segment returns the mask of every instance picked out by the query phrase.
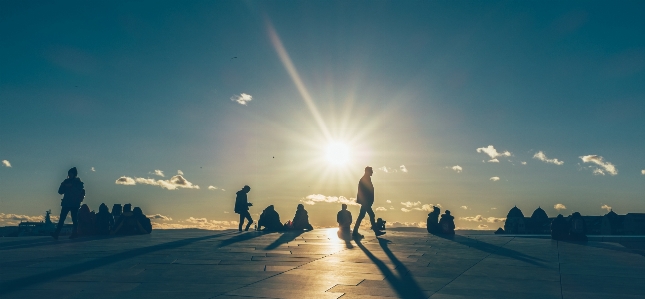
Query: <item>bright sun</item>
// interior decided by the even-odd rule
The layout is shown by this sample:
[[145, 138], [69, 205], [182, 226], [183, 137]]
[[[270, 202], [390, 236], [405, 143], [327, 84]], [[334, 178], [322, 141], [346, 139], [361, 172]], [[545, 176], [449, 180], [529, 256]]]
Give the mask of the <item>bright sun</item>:
[[339, 143], [332, 143], [327, 146], [326, 151], [326, 158], [329, 163], [336, 165], [343, 165], [347, 163], [349, 159], [349, 148], [345, 144]]

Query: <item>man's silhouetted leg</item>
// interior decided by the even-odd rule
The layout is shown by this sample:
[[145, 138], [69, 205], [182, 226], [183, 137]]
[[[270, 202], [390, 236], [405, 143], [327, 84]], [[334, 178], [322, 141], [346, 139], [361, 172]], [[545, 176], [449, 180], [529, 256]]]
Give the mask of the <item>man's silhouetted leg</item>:
[[[362, 205], [358, 216], [355, 223], [354, 229], [352, 235], [355, 236], [361, 236], [358, 231], [361, 223], [367, 212], [366, 208], [363, 206]], [[374, 217], [372, 216], [371, 216], [372, 218]]]
[[59, 220], [55, 231], [52, 233], [52, 237], [57, 240], [61, 230], [62, 230], [63, 225], [69, 211], [69, 209], [65, 207], [61, 207], [61, 212], [59, 216]]
[[70, 235], [70, 239], [76, 238], [77, 236], [77, 230], [78, 224], [77, 220], [78, 212], [80, 209], [81, 208], [70, 208], [71, 217], [73, 224], [72, 234]]

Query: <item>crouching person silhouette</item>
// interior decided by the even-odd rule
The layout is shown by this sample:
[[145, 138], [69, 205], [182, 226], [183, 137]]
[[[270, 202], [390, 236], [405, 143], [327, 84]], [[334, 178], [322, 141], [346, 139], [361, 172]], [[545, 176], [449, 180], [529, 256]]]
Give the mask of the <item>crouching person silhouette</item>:
[[283, 228], [279, 215], [272, 204], [264, 210], [260, 216], [258, 223], [258, 229], [264, 227], [263, 231], [281, 231]]
[[248, 202], [248, 198], [247, 196], [248, 192], [252, 189], [246, 184], [241, 190], [236, 193], [235, 212], [240, 215], [239, 227], [239, 231], [242, 231], [243, 223], [246, 218], [249, 221], [244, 231], [248, 231], [253, 221], [249, 212], [249, 207], [253, 205]]
[[56, 230], [51, 234], [54, 239], [57, 239], [63, 226], [68, 213], [71, 213], [71, 216], [73, 224], [73, 228], [72, 233], [69, 238], [72, 239], [77, 237], [77, 230], [78, 224], [77, 217], [80, 206], [85, 196], [84, 183], [77, 177], [78, 173], [75, 166], [68, 171], [68, 177], [61, 184], [58, 191], [63, 197], [61, 200], [61, 211], [59, 221]]

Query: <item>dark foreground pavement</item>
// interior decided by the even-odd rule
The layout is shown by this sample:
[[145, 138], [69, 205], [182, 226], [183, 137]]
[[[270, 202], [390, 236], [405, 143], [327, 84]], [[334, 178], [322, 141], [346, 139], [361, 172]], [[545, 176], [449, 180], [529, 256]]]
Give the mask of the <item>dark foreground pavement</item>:
[[388, 297], [411, 298], [643, 298], [645, 291], [645, 258], [636, 248], [615, 243], [591, 242], [580, 244], [553, 241], [548, 239], [503, 237], [491, 235], [458, 235], [453, 238], [443, 238], [418, 232], [390, 231], [381, 238], [368, 237], [359, 243], [339, 239], [335, 229], [321, 229], [301, 234], [221, 231], [181, 230], [156, 230], [151, 235], [54, 241], [45, 237], [0, 238], [0, 298], [236, 298], [369, 298]]

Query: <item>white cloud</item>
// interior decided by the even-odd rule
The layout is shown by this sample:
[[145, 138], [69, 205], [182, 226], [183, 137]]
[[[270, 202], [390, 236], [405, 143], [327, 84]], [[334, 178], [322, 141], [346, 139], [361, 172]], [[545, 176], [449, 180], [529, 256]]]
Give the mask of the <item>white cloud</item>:
[[549, 159], [542, 151], [538, 151], [540, 152], [535, 153], [533, 157], [535, 159], [537, 159], [546, 163], [549, 163], [557, 165], [563, 165], [564, 163], [564, 162], [554, 158], [555, 159]]
[[494, 207], [492, 208], [491, 209], [491, 210], [495, 210], [498, 209]]
[[492, 177], [488, 180], [494, 181], [498, 181], [501, 179], [498, 177]]
[[415, 210], [426, 211], [430, 212], [433, 211], [433, 206], [429, 204], [425, 204], [420, 207], [422, 208], [412, 208]]
[[383, 207], [378, 207], [374, 210], [377, 211], [387, 211], [387, 209]]
[[242, 105], [245, 105], [252, 100], [252, 96], [248, 94], [244, 93], [239, 94], [241, 95], [234, 95], [230, 98], [232, 102], [233, 101], [234, 101]]
[[10, 168], [12, 167], [9, 161], [7, 160], [2, 160], [2, 164], [6, 167]]
[[520, 163], [523, 165], [527, 165], [527, 162], [523, 161]]
[[343, 196], [327, 196], [320, 194], [311, 194], [300, 200], [300, 202], [303, 202], [304, 204], [313, 205], [318, 202], [343, 204], [352, 205], [360, 205], [356, 203], [356, 198], [347, 198]]
[[209, 230], [221, 230], [234, 228], [238, 227], [238, 221], [227, 221], [209, 220], [206, 218], [201, 218], [189, 217], [189, 218], [178, 222], [180, 223], [168, 223], [152, 222], [154, 228], [159, 229], [176, 229], [195, 228]]
[[458, 173], [460, 173], [464, 170], [463, 169], [461, 166], [457, 165], [453, 166], [452, 169]]
[[117, 184], [126, 185], [135, 185], [136, 183], [134, 179], [130, 177], [123, 176], [119, 178], [118, 178], [115, 183]]
[[565, 210], [566, 208], [567, 207], [563, 204], [559, 203], [554, 205], [554, 209], [559, 210]]
[[462, 206], [459, 208], [466, 210], [469, 208], [466, 206]]
[[154, 215], [149, 215], [148, 217], [153, 220], [161, 220], [168, 221], [172, 220], [172, 218], [168, 216], [165, 216], [160, 214], [156, 214]]
[[401, 165], [400, 168], [401, 171], [405, 173], [409, 172], [408, 171], [406, 167], [404, 166], [406, 165]]
[[500, 157], [509, 157], [512, 155], [510, 151], [505, 151], [501, 153], [497, 152], [497, 151], [492, 144], [487, 147], [477, 148], [476, 152], [481, 153], [485, 153], [492, 159], [488, 161], [491, 162], [500, 162], [495, 158]]
[[91, 171], [93, 172], [97, 171], [95, 169], [95, 167], [91, 167]]
[[499, 160], [495, 158], [495, 159], [488, 160], [489, 163], [499, 163]]
[[166, 177], [165, 176], [162, 170], [154, 170], [154, 172], [152, 174], [162, 177]]
[[391, 200], [386, 200], [386, 203], [391, 203]]
[[183, 175], [184, 174], [183, 171], [179, 170], [177, 172], [179, 175]]
[[175, 190], [179, 188], [192, 189], [200, 189], [198, 185], [194, 185], [194, 184], [188, 181], [181, 175], [176, 175], [167, 180], [157, 180], [150, 178], [143, 178], [135, 177], [136, 183], [152, 185], [158, 186], [168, 190]]
[[210, 190], [216, 190], [219, 188], [215, 186], [213, 186], [212, 185], [207, 188]]
[[416, 206], [421, 205], [421, 201], [413, 202], [407, 201], [409, 202], [401, 202], [401, 204], [408, 208], [410, 208]]
[[611, 175], [617, 175], [618, 171], [617, 170], [613, 164], [609, 162], [605, 162], [601, 156], [595, 155], [588, 155], [584, 156], [580, 156], [579, 158], [581, 158], [584, 163], [593, 163], [601, 167], [603, 169], [597, 168], [593, 169], [593, 174], [598, 175], [605, 175], [603, 174], [608, 173]]
[[645, 170], [641, 170], [641, 174], [644, 175], [645, 175]]
[[425, 228], [427, 224], [425, 223], [427, 222], [402, 222], [394, 221], [396, 222], [386, 223], [387, 228], [388, 227], [390, 227], [394, 228], [399, 227], [412, 227]]
[[612, 210], [612, 207], [605, 204], [601, 206], [601, 209], [603, 209], [607, 211], [608, 212]]
[[488, 217], [484, 217], [480, 215], [477, 215], [473, 217], [460, 217], [459, 219], [461, 220], [477, 222], [484, 222], [493, 223], [502, 222], [506, 220], [506, 218]]
[[410, 212], [411, 210], [410, 209], [402, 208], [401, 207], [401, 211], [406, 212]]
[[385, 166], [381, 167], [376, 169], [381, 170], [384, 172], [387, 173], [389, 172], [389, 169]]
[[478, 225], [478, 229], [487, 229], [488, 227], [488, 225], [483, 224], [479, 224], [481, 225]]

